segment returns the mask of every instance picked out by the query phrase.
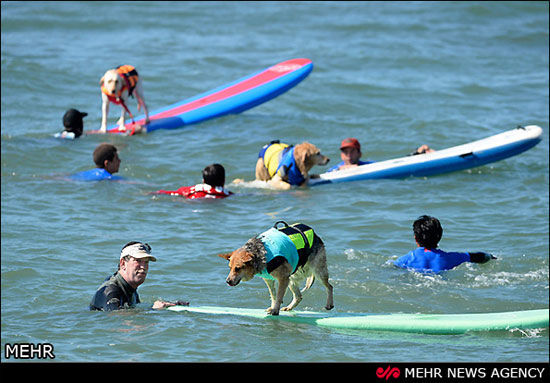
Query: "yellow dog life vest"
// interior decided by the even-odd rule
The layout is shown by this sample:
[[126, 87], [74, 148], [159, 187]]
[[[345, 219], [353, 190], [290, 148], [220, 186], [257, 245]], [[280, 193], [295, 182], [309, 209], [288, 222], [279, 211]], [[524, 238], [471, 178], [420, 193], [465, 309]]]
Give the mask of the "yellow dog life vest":
[[279, 143], [273, 143], [266, 148], [263, 154], [264, 164], [269, 173], [270, 177], [273, 177], [277, 171], [283, 152], [285, 148], [289, 147], [289, 144]]

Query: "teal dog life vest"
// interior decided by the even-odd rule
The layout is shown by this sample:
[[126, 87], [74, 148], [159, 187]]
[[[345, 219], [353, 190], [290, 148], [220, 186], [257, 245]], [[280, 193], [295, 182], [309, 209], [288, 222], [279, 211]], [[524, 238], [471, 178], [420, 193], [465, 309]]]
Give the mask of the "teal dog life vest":
[[[284, 221], [278, 221], [274, 227], [256, 237], [261, 240], [266, 250], [266, 268], [257, 274], [263, 278], [268, 279], [275, 279], [269, 274], [285, 260], [291, 265], [292, 273], [305, 264], [311, 252], [314, 236], [313, 229], [306, 225], [302, 224], [295, 224], [289, 227]], [[283, 222], [286, 226], [280, 229], [276, 227], [279, 222]]]

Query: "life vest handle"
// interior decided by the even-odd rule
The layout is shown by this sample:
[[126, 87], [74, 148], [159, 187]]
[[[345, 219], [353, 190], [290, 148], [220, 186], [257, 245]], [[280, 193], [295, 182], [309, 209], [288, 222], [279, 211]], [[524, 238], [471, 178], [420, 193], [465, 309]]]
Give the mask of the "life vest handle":
[[[301, 235], [304, 242], [304, 245], [306, 249], [308, 249], [312, 246], [311, 245], [308, 240], [306, 235], [305, 235], [303, 231], [301, 231], [298, 227], [294, 226], [291, 227], [298, 232]], [[292, 226], [290, 226], [284, 221], [277, 221], [274, 225], [273, 227], [278, 230], [282, 230], [276, 226], [279, 224], [282, 223], [286, 226], [281, 229], [284, 229]]]
[[279, 230], [280, 229], [276, 226], [281, 223], [282, 223], [286, 226], [284, 227], [289, 227], [289, 226], [286, 222], [281, 220], [282, 221], [277, 221], [274, 225], [273, 227]]

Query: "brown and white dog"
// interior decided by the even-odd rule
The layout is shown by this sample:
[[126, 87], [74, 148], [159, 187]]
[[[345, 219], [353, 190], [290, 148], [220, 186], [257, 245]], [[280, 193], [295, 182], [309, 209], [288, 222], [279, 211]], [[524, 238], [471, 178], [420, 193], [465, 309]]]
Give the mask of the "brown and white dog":
[[[325, 246], [320, 237], [315, 234], [312, 228], [303, 224], [286, 225], [283, 229], [276, 229], [278, 221], [274, 227], [263, 233], [250, 239], [241, 247], [232, 252], [217, 255], [229, 261], [230, 271], [226, 279], [226, 283], [231, 286], [236, 286], [242, 281], [247, 281], [253, 278], [257, 274], [263, 278], [267, 285], [271, 299], [271, 306], [265, 310], [272, 315], [278, 315], [287, 287], [292, 291], [293, 299], [290, 304], [281, 310], [288, 311], [294, 309], [302, 299], [302, 293], [310, 288], [316, 277], [320, 279], [327, 290], [327, 301], [325, 307], [328, 311], [333, 308], [333, 287], [329, 282]], [[300, 290], [299, 285], [304, 279], [308, 279], [305, 288]], [[275, 289], [275, 281], [278, 281], [278, 290]]]
[[100, 131], [106, 132], [109, 109], [110, 102], [120, 105], [122, 110], [120, 118], [117, 123], [120, 127], [125, 127], [125, 116], [127, 112], [133, 118], [131, 113], [127, 106], [128, 96], [135, 95], [138, 105], [138, 112], [143, 107], [146, 118], [146, 124], [149, 120], [148, 109], [144, 99], [141, 81], [135, 68], [130, 65], [123, 65], [113, 69], [108, 70], [103, 76], [100, 81], [102, 100], [102, 119]]

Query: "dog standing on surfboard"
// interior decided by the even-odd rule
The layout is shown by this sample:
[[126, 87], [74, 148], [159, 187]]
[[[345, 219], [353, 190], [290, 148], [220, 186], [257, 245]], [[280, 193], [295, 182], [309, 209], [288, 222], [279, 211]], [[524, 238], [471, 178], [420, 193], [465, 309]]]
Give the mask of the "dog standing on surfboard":
[[107, 127], [107, 119], [109, 111], [109, 105], [111, 102], [121, 106], [121, 115], [117, 123], [120, 128], [125, 128], [125, 118], [127, 112], [133, 121], [133, 116], [128, 107], [127, 103], [129, 96], [135, 95], [138, 105], [138, 112], [143, 107], [146, 118], [144, 122], [149, 123], [149, 116], [147, 107], [144, 99], [142, 85], [136, 69], [130, 65], [122, 65], [117, 68], [108, 70], [103, 76], [100, 81], [102, 101], [102, 121], [99, 133], [106, 133]]
[[[323, 242], [310, 226], [299, 223], [290, 226], [283, 221], [278, 221], [272, 228], [250, 239], [241, 247], [231, 252], [217, 255], [229, 261], [230, 271], [225, 282], [230, 286], [236, 286], [242, 281], [247, 281], [258, 275], [263, 278], [267, 285], [271, 299], [271, 306], [265, 310], [271, 315], [279, 315], [279, 310], [288, 311], [292, 310], [302, 301], [302, 293], [310, 288], [316, 278], [320, 279], [327, 291], [326, 309], [330, 310], [334, 307], [333, 298], [333, 287], [329, 282], [325, 247]], [[288, 286], [293, 295], [293, 299], [289, 305], [281, 309], [281, 305]], [[300, 290], [299, 283], [305, 279], [307, 280], [305, 288]], [[280, 223], [285, 225], [281, 228], [276, 227]]]

